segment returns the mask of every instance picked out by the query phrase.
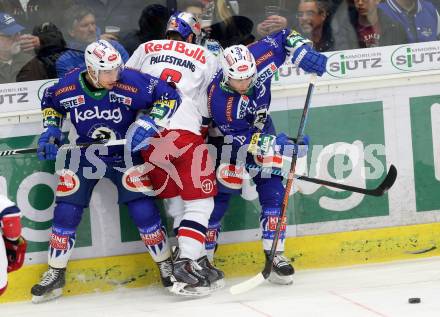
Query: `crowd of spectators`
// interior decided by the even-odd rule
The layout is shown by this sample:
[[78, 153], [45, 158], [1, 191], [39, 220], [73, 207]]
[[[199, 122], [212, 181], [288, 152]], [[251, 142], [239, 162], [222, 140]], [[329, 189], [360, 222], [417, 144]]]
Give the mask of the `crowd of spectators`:
[[58, 78], [75, 68], [84, 68], [84, 49], [90, 42], [102, 38], [110, 41], [126, 61], [140, 43], [155, 39], [162, 39], [167, 21], [173, 10], [189, 11], [200, 17], [205, 42], [216, 40], [222, 48], [235, 44], [247, 44], [284, 28], [295, 28], [312, 41], [315, 49], [322, 52], [439, 40], [440, 24], [437, 7], [440, 0], [374, 0], [173, 0], [132, 0], [128, 1], [112, 0], [0, 0], [0, 83]]

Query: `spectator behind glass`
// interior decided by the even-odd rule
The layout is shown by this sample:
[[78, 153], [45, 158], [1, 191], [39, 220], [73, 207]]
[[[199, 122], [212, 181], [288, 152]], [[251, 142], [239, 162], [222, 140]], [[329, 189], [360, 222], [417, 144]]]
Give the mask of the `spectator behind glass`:
[[66, 49], [66, 43], [60, 30], [52, 23], [48, 22], [34, 28], [33, 35], [38, 36], [41, 44], [39, 48], [35, 50], [36, 56], [22, 68], [17, 77], [17, 81], [25, 81], [57, 78], [56, 65], [57, 60]]
[[27, 22], [26, 13], [20, 1], [21, 0], [0, 0], [0, 12], [3, 12], [8, 14], [14, 18], [16, 22], [22, 26], [23, 26], [25, 30], [27, 27]]
[[300, 0], [298, 5], [297, 16], [300, 32], [304, 36], [312, 41], [314, 49], [320, 52], [332, 51], [334, 44], [330, 25], [329, 10], [329, 2], [322, 0]]
[[406, 42], [406, 35], [405, 31], [401, 25], [390, 18], [382, 11], [378, 9], [378, 4], [380, 0], [353, 0], [348, 0], [342, 3], [332, 19], [331, 23], [331, 27], [334, 37], [334, 49], [339, 50], [352, 49], [381, 46], [401, 44]]
[[157, 4], [153, 4], [148, 6], [144, 8], [139, 19], [139, 29], [129, 32], [121, 37], [121, 43], [130, 55], [136, 50], [139, 45], [150, 40], [165, 39], [165, 31], [166, 27], [170, 14], [167, 8], [161, 5]]
[[20, 45], [20, 32], [25, 29], [23, 26], [17, 23], [13, 17], [6, 13], [0, 12], [0, 84], [14, 82], [16, 81], [16, 77], [20, 70], [32, 57], [31, 55], [22, 52]]
[[211, 38], [217, 40], [223, 48], [233, 45], [242, 44], [247, 45], [255, 41], [255, 36], [252, 35], [253, 23], [249, 18], [243, 16], [239, 16], [239, 9], [237, 1], [217, 0], [215, 3], [215, 7], [213, 19], [213, 23], [211, 27]]
[[[57, 73], [60, 78], [65, 76], [65, 74], [76, 68], [85, 69], [84, 51], [87, 45], [101, 38], [96, 26], [94, 12], [89, 8], [77, 5], [74, 5], [67, 10], [64, 19], [65, 23], [66, 23], [64, 35], [65, 35], [68, 49], [59, 57], [56, 63], [56, 67]], [[128, 59], [129, 55], [123, 46], [116, 41], [110, 40], [110, 42], [120, 53], [125, 63]]]
[[28, 23], [31, 27], [31, 31], [35, 27], [41, 26], [45, 23], [50, 22], [54, 24], [59, 28], [63, 25], [63, 18], [65, 10], [73, 4], [75, 0], [29, 0], [26, 11], [28, 19]]
[[[97, 25], [101, 30], [102, 34], [101, 38], [107, 40], [118, 40], [121, 34], [125, 34], [130, 31], [137, 28], [137, 22], [136, 18], [146, 5], [160, 3], [164, 4], [165, 0], [129, 0], [125, 1], [121, 0], [74, 0], [77, 4], [91, 8], [95, 15]], [[119, 33], [107, 33], [106, 28], [113, 27], [119, 28]]]
[[406, 31], [407, 35], [407, 43], [412, 43], [430, 41], [434, 41], [439, 39], [440, 30], [439, 17], [437, 10], [431, 2], [420, 0], [386, 0], [378, 5], [380, 11], [381, 10], [393, 20], [401, 24]]

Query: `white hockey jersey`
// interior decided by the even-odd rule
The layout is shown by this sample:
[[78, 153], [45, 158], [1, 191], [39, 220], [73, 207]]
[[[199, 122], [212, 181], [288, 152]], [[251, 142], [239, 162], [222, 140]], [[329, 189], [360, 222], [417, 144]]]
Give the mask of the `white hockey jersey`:
[[170, 40], [154, 40], [141, 44], [135, 51], [126, 64], [127, 67], [133, 68], [170, 82], [170, 81], [175, 83], [182, 97], [182, 102], [166, 128], [187, 130], [200, 135], [200, 129], [202, 125], [203, 118], [208, 118], [209, 116], [207, 105], [207, 88], [218, 69], [219, 65], [218, 60], [209, 50], [201, 46], [180, 41]]

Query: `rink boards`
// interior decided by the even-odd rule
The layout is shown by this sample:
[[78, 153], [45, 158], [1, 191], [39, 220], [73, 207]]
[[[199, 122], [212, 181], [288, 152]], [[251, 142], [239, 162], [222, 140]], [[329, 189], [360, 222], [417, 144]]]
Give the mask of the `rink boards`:
[[[379, 183], [391, 163], [397, 167], [399, 173], [395, 186], [384, 197], [369, 197], [297, 181], [288, 212], [288, 224], [287, 255], [293, 259], [297, 269], [347, 265], [437, 255], [440, 236], [439, 220], [440, 200], [440, 148], [440, 88], [438, 84], [439, 73], [377, 78], [368, 80], [340, 80], [336, 82], [319, 81], [313, 100], [306, 131], [311, 137], [313, 145], [307, 158], [300, 161], [299, 170], [315, 177], [340, 181], [344, 179], [348, 184], [363, 187], [374, 187]], [[147, 255], [136, 230], [125, 209], [117, 206], [116, 188], [106, 180], [98, 184], [92, 199], [90, 210], [86, 211], [79, 229], [76, 247], [68, 272], [66, 294], [109, 290], [121, 286], [135, 287], [156, 283], [159, 279], [157, 270]], [[34, 155], [0, 157], [0, 189], [17, 202], [23, 213], [24, 235], [29, 242], [26, 265], [21, 271], [11, 274], [8, 291], [0, 301], [29, 300], [29, 289], [46, 267], [47, 245], [53, 211], [56, 180], [52, 174], [54, 168], [53, 163], [37, 161]], [[258, 225], [259, 207], [253, 182], [245, 182], [242, 197], [235, 197], [225, 219], [216, 263], [228, 276], [251, 275], [262, 269], [263, 263]], [[31, 112], [0, 117], [1, 150], [36, 146], [36, 136], [40, 130], [39, 116]], [[295, 135], [305, 96], [306, 84], [274, 89], [272, 115], [279, 130]], [[36, 100], [34, 109], [39, 108]], [[169, 218], [164, 220], [170, 226]]]

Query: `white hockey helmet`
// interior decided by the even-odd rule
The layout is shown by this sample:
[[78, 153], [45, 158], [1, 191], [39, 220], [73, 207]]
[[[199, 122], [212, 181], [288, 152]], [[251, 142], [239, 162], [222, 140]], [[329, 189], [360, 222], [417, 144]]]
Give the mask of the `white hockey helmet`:
[[101, 71], [117, 69], [117, 70], [122, 71], [124, 67], [124, 63], [120, 54], [108, 41], [104, 40], [99, 40], [88, 45], [85, 51], [85, 61], [87, 68], [87, 70], [93, 82], [97, 87], [101, 87], [98, 81], [99, 77], [99, 72]]
[[257, 71], [255, 59], [247, 47], [243, 45], [234, 45], [225, 49], [221, 58], [221, 62], [224, 78], [227, 82], [230, 78], [238, 80], [245, 79], [253, 77], [252, 85], [254, 84], [257, 76]]
[[177, 12], [169, 18], [166, 30], [166, 34], [172, 32], [176, 32], [186, 41], [191, 33], [195, 36], [193, 43], [198, 43], [201, 33], [201, 26], [200, 22], [195, 15], [189, 12]]

